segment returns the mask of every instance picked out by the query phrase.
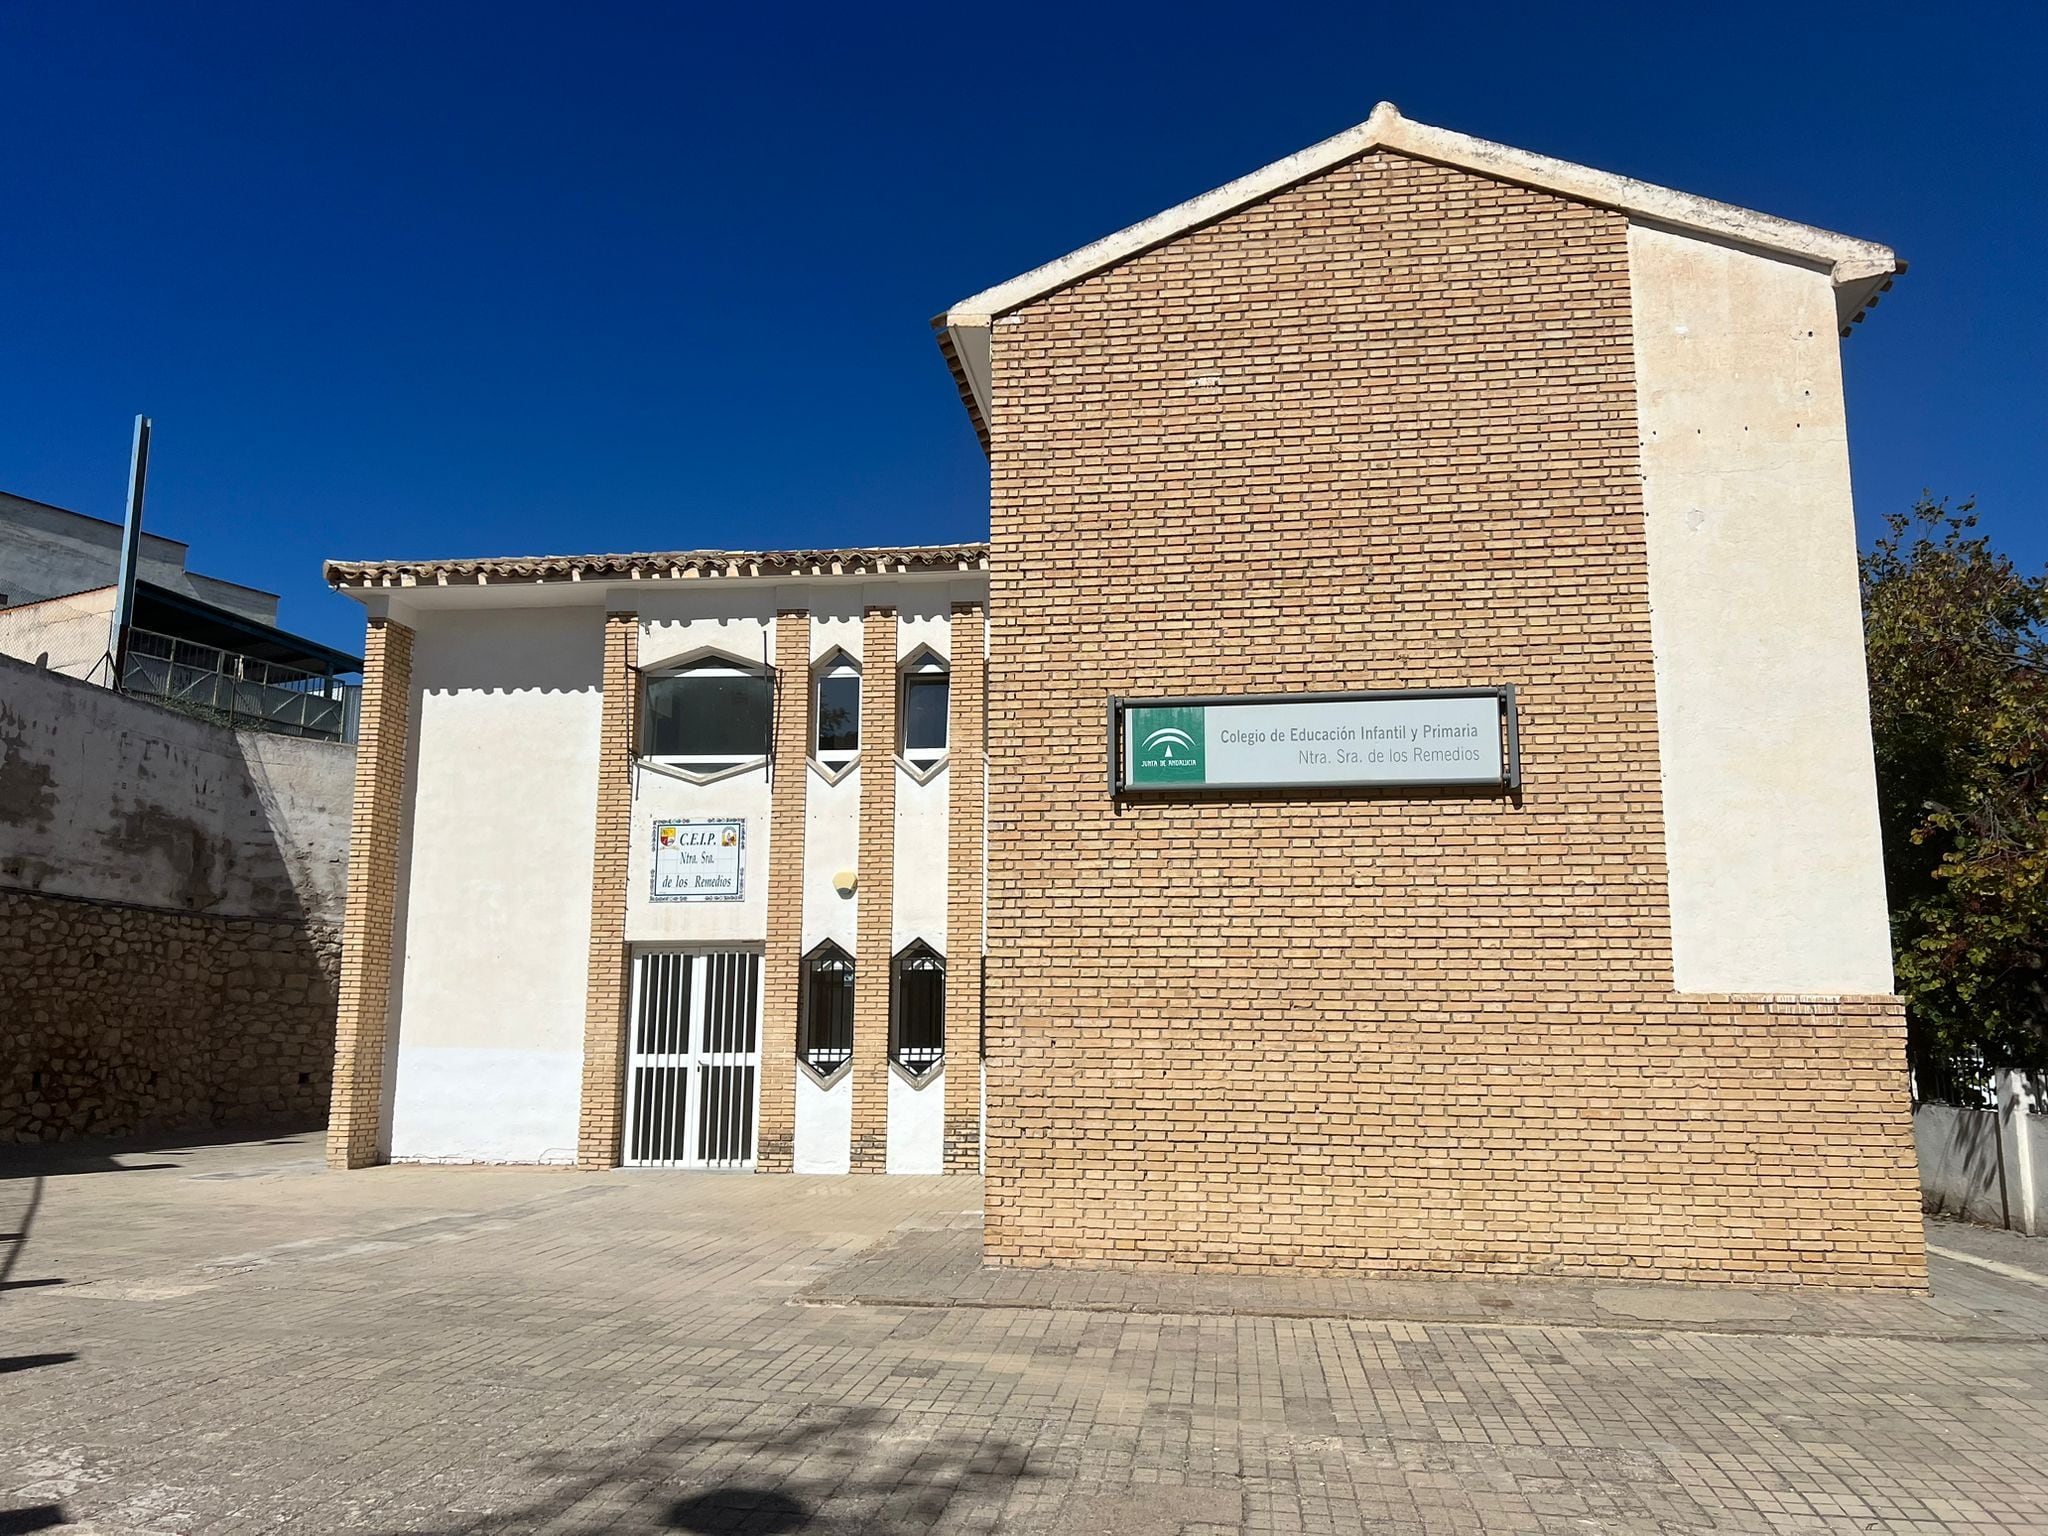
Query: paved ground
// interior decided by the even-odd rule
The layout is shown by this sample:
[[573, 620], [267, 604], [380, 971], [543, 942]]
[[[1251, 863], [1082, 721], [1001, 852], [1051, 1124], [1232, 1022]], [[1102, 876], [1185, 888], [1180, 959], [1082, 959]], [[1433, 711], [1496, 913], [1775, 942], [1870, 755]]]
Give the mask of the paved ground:
[[1, 1164], [0, 1325], [0, 1533], [53, 1529], [76, 1533], [817, 1531], [1310, 1532], [2048, 1531], [2048, 1287], [2026, 1282], [2048, 1244], [1942, 1226], [1934, 1242], [1999, 1269], [1937, 1257], [1934, 1300], [1873, 1303], [1680, 1289], [1146, 1280], [1066, 1273], [984, 1275], [973, 1263], [975, 1181], [798, 1179], [411, 1168], [332, 1176], [307, 1137], [219, 1147], [69, 1150]]

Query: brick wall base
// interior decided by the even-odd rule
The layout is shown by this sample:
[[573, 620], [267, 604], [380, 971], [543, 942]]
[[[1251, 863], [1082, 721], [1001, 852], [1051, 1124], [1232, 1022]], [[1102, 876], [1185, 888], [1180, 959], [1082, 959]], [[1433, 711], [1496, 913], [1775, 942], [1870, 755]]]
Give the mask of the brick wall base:
[[[1131, 1265], [1224, 1272], [1336, 1270], [1908, 1287], [1926, 1284], [1900, 1006], [1894, 1001], [1689, 1000], [1618, 1014], [1563, 999], [1514, 1018], [1494, 1009], [1419, 1018], [1391, 998], [1358, 998], [1351, 1030], [1268, 1034], [1260, 1051], [1232, 1024], [1176, 1021], [1149, 1040], [1035, 1035], [1013, 1056], [992, 1063], [985, 1251], [990, 1262], [1023, 1265]], [[1043, 1111], [1033, 1124], [1004, 1108], [1026, 1096]]]
[[0, 889], [0, 1142], [29, 1142], [232, 1126], [319, 1127], [325, 1120], [331, 1084], [340, 935], [335, 925], [213, 917]]

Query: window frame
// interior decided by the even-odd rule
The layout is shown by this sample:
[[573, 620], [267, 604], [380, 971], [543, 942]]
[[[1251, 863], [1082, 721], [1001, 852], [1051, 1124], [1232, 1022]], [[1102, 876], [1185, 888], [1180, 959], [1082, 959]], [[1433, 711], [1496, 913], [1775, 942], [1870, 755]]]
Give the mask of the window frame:
[[[856, 764], [861, 756], [860, 730], [862, 717], [865, 713], [861, 663], [841, 648], [836, 648], [813, 666], [811, 677], [809, 744], [811, 759], [834, 781]], [[825, 748], [820, 741], [823, 723], [823, 686], [827, 679], [851, 678], [855, 689], [855, 745], [851, 748]]]
[[[921, 647], [900, 665], [897, 678], [896, 755], [903, 765], [921, 778], [927, 779], [936, 774], [949, 758], [951, 734], [951, 670], [948, 660], [927, 646]], [[947, 707], [943, 717], [945, 738], [941, 746], [912, 748], [907, 739], [910, 694], [913, 686], [943, 679], [946, 689]]]
[[[821, 1086], [831, 1086], [851, 1069], [854, 1037], [854, 988], [857, 963], [854, 956], [831, 939], [822, 941], [801, 957], [799, 975], [798, 1017], [794, 1052], [799, 1065]], [[828, 1065], [821, 1065], [811, 1059], [812, 1045], [809, 1038], [813, 1021], [813, 980], [820, 968], [830, 964], [843, 979], [845, 1055]], [[841, 1046], [823, 1047], [826, 1052], [837, 1052]]]
[[[927, 1081], [943, 1067], [946, 1051], [947, 966], [945, 956], [923, 939], [914, 939], [891, 957], [889, 984], [889, 1025], [888, 1058], [891, 1065], [915, 1085]], [[905, 1059], [902, 1035], [905, 973], [914, 970], [920, 974], [937, 973], [937, 1022], [938, 1046], [909, 1047], [920, 1054], [931, 1053], [920, 1063]]]
[[[639, 681], [640, 715], [637, 748], [639, 761], [702, 784], [764, 765], [774, 749], [776, 671], [773, 667], [720, 652], [700, 652], [641, 670]], [[768, 689], [767, 738], [760, 753], [739, 757], [722, 754], [682, 754], [653, 752], [654, 713], [649, 698], [651, 690], [660, 683], [694, 675], [761, 679]]]

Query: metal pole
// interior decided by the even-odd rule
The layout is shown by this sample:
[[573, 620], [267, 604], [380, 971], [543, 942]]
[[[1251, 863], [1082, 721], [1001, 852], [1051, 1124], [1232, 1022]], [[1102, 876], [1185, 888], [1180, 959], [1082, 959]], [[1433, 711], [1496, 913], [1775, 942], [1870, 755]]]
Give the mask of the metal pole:
[[109, 685], [118, 691], [124, 686], [140, 548], [142, 514], [152, 422], [145, 416], [136, 416], [117, 588], [112, 616], [109, 649], [113, 669]]

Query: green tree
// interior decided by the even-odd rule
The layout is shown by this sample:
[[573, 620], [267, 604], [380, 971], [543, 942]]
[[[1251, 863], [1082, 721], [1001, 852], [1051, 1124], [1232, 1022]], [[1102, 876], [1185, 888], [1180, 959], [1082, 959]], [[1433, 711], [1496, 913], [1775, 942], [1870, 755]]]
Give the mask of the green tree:
[[1972, 501], [1955, 509], [1925, 496], [1911, 512], [1886, 517], [1887, 532], [1862, 561], [1862, 586], [1877, 771], [1896, 970], [1916, 1056], [1981, 1052], [1992, 1065], [2037, 1065], [2048, 1059], [2048, 573], [2028, 577], [1975, 530]]

